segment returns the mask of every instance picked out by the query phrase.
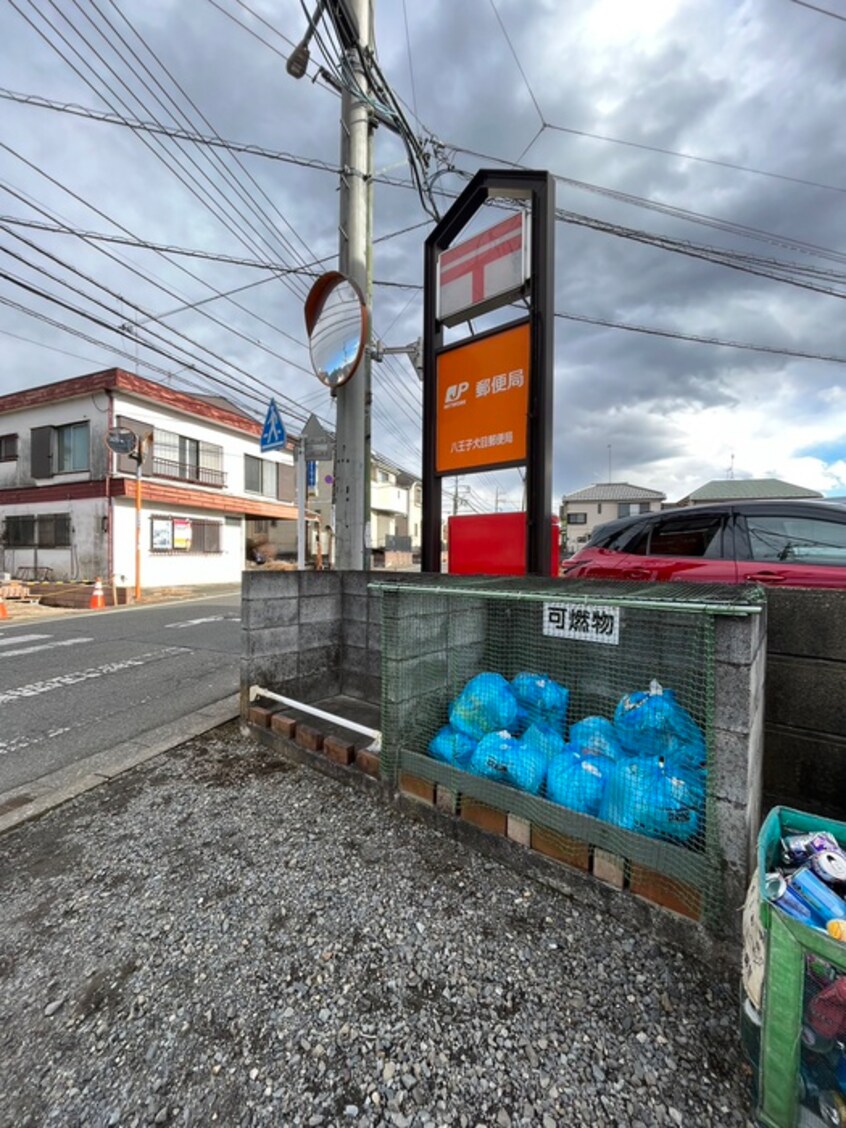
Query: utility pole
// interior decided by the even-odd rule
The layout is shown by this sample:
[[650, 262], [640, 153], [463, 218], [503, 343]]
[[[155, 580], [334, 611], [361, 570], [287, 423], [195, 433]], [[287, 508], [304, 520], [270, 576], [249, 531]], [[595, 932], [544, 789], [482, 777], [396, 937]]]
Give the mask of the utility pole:
[[[339, 270], [359, 286], [369, 311], [372, 305], [370, 276], [372, 167], [371, 112], [361, 93], [368, 94], [367, 80], [356, 45], [345, 40], [350, 34], [358, 36], [357, 42], [365, 56], [371, 51], [374, 0], [329, 0], [329, 10], [344, 43], [349, 80], [342, 94], [340, 211], [339, 224]], [[335, 469], [335, 524], [337, 568], [360, 571], [370, 566], [370, 447], [371, 355], [368, 340], [357, 373], [336, 391], [337, 403]]]

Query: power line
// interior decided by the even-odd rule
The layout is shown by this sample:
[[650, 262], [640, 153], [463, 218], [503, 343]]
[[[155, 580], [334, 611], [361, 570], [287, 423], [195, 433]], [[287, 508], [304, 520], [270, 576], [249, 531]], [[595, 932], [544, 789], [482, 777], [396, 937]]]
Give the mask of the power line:
[[625, 323], [602, 318], [576, 314], [557, 310], [553, 316], [561, 319], [619, 329], [631, 332], [736, 349], [804, 359], [818, 360], [840, 364], [846, 364], [846, 357], [842, 356], [767, 346], [722, 339], [716, 337], [691, 334], [670, 330]]
[[339, 175], [341, 170], [339, 165], [313, 158], [304, 157], [247, 143], [242, 143], [213, 135], [202, 134], [194, 130], [176, 125], [170, 126], [153, 121], [142, 120], [112, 111], [102, 111], [72, 103], [59, 102], [36, 94], [27, 94], [0, 88], [0, 98], [38, 108], [48, 109], [103, 123], [118, 125], [136, 132], [146, 132], [227, 151], [262, 157], [266, 159]]
[[846, 16], [816, 6], [807, 2], [807, 0], [793, 0], [791, 1], [801, 6], [838, 20], [846, 22]]

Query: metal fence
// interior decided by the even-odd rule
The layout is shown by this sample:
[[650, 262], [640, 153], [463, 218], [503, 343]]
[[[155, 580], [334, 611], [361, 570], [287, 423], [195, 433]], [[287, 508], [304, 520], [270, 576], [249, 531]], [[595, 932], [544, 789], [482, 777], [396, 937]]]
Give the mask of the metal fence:
[[668, 584], [629, 594], [626, 585], [615, 585], [615, 595], [600, 595], [588, 586], [522, 578], [488, 580], [470, 579], [436, 587], [382, 585], [382, 777], [396, 785], [406, 776], [436, 785], [439, 806], [475, 821], [509, 820], [508, 833], [554, 857], [707, 923], [720, 918], [723, 852], [714, 811], [714, 621], [719, 613], [737, 614], [744, 592]]

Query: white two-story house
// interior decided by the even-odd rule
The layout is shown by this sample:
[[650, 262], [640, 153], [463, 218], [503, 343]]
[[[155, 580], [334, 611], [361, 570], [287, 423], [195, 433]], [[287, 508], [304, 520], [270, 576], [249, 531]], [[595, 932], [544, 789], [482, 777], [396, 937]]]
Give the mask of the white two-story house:
[[[222, 399], [189, 394], [116, 368], [0, 396], [0, 571], [26, 579], [91, 580], [98, 577], [121, 586], [157, 587], [184, 584], [237, 582], [245, 564], [246, 540], [252, 521], [297, 522], [293, 456], [291, 451], [260, 452], [261, 424]], [[140, 461], [132, 454], [113, 453], [106, 438], [120, 429], [135, 433]]]

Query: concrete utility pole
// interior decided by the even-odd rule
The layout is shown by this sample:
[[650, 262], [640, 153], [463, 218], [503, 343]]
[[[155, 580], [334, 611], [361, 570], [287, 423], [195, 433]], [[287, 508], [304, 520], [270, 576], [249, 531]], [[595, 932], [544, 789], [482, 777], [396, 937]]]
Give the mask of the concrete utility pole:
[[[336, 449], [335, 456], [335, 527], [337, 568], [352, 570], [365, 570], [370, 564], [370, 503], [371, 353], [368, 341], [358, 370], [349, 381], [337, 389]], [[362, 96], [345, 88], [342, 96], [340, 214], [339, 223], [339, 270], [360, 286], [369, 311], [371, 306], [370, 252], [371, 248], [372, 142], [370, 108]], [[373, 0], [330, 0], [329, 10], [339, 30], [351, 27], [365, 56], [370, 51], [372, 38]], [[358, 52], [353, 45], [345, 43], [348, 72], [354, 90], [367, 94], [368, 85]]]

